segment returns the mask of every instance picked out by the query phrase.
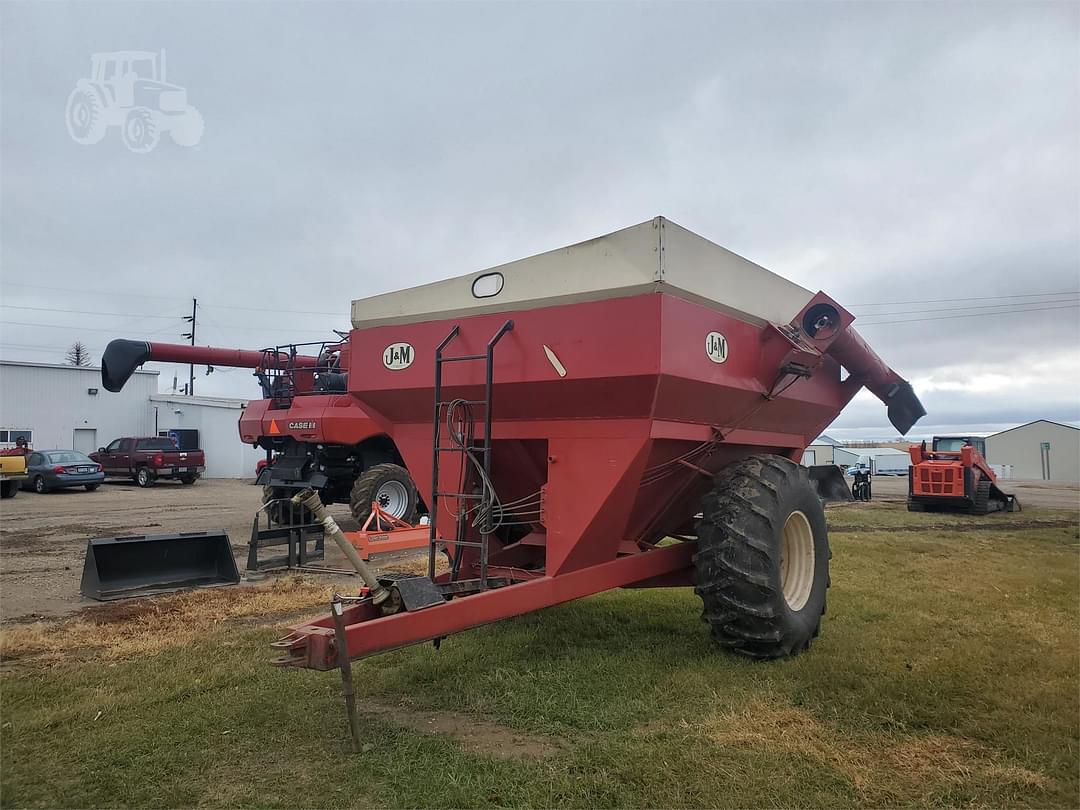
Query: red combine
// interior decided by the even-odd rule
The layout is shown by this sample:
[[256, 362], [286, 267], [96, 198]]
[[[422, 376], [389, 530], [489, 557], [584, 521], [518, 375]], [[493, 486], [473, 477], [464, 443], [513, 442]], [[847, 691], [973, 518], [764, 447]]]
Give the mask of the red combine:
[[994, 511], [1020, 511], [1020, 505], [1015, 496], [1004, 492], [998, 487], [996, 476], [985, 457], [985, 441], [982, 437], [960, 436], [939, 436], [933, 438], [931, 450], [927, 449], [925, 441], [910, 447], [910, 453], [908, 510], [913, 512], [934, 511], [960, 512], [978, 515], [984, 515]]
[[[818, 633], [829, 579], [829, 546], [821, 498], [837, 485], [838, 469], [809, 469], [799, 464], [804, 449], [864, 386], [886, 404], [891, 423], [903, 434], [925, 413], [910, 385], [884, 363], [851, 327], [854, 317], [824, 293], [812, 293], [660, 217], [597, 239], [454, 279], [352, 302], [353, 329], [346, 340], [311, 357], [272, 351], [258, 356], [260, 370], [282, 369], [291, 398], [251, 403], [240, 426], [244, 440], [281, 449], [270, 470], [292, 468], [281, 480], [339, 492], [313, 472], [312, 441], [348, 449], [372, 440], [413, 475], [430, 516], [427, 576], [380, 578], [380, 587], [358, 594], [337, 616], [344, 624], [337, 636], [333, 615], [298, 627], [275, 645], [285, 653], [278, 663], [326, 670], [350, 659], [411, 645], [613, 588], [693, 586], [704, 602], [703, 617], [720, 646], [754, 658], [776, 658], [804, 651]], [[142, 343], [137, 359], [190, 360]], [[306, 467], [282, 461], [297, 446], [306, 447]], [[304, 492], [295, 502], [316, 503]], [[340, 532], [328, 516], [327, 532]], [[130, 375], [131, 357], [119, 369]]]
[[[254, 369], [264, 398], [249, 402], [238, 423], [241, 440], [267, 451], [267, 463], [259, 465], [257, 481], [263, 487], [271, 518], [277, 523], [308, 523], [311, 517], [303, 508], [288, 508], [280, 499], [302, 489], [315, 488], [324, 503], [347, 503], [361, 525], [367, 518], [373, 501], [394, 518], [413, 521], [419, 504], [416, 488], [392, 442], [347, 390], [348, 342], [301, 344], [256, 351], [121, 340], [111, 340], [102, 357], [102, 384], [108, 391], [119, 392], [136, 368], [148, 361], [203, 364]], [[313, 349], [313, 354], [300, 354], [302, 349]]]

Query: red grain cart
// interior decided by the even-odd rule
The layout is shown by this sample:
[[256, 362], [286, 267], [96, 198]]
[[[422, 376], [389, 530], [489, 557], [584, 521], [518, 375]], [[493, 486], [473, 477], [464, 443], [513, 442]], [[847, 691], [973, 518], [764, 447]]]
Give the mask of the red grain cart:
[[[378, 604], [362, 596], [344, 611], [347, 654], [350, 659], [425, 641], [617, 587], [695, 586], [715, 641], [732, 651], [760, 659], [798, 654], [817, 636], [829, 581], [829, 550], [824, 511], [808, 470], [799, 464], [803, 451], [864, 385], [888, 406], [889, 419], [902, 434], [925, 413], [909, 384], [884, 364], [851, 327], [853, 316], [822, 292], [812, 293], [666, 220], [659, 218], [600, 238], [462, 277], [353, 302], [346, 368], [348, 397], [393, 444], [431, 510], [428, 577], [386, 582], [403, 597]], [[339, 662], [333, 620], [329, 616], [294, 629], [275, 645], [284, 650], [283, 664], [328, 670]], [[409, 592], [431, 593], [410, 611]], [[436, 556], [445, 555], [450, 570], [436, 575]]]

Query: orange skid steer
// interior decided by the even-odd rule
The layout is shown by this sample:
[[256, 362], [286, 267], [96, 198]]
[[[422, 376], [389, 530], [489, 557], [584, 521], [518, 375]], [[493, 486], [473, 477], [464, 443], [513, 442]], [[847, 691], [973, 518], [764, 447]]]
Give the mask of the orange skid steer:
[[980, 437], [940, 437], [933, 437], [932, 449], [928, 450], [925, 442], [910, 447], [908, 510], [912, 512], [935, 511], [983, 515], [996, 511], [1020, 511], [1021, 507], [1015, 495], [1004, 493], [997, 485], [997, 478], [985, 457], [985, 440]]

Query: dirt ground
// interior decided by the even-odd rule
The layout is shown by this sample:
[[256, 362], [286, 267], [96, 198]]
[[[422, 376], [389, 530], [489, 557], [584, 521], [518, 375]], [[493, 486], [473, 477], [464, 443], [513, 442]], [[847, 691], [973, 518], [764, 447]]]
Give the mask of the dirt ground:
[[[40, 495], [23, 491], [15, 499], [0, 501], [0, 621], [20, 621], [34, 618], [64, 615], [96, 603], [80, 597], [79, 588], [87, 539], [99, 537], [223, 529], [230, 538], [238, 566], [243, 573], [253, 514], [260, 504], [260, 490], [248, 482], [212, 478], [188, 487], [166, 481], [146, 490], [125, 482], [109, 482], [94, 493], [76, 489]], [[1005, 489], [1016, 493], [1023, 505], [1071, 509], [1080, 508], [1080, 485], [1039, 482], [1007, 482]], [[875, 478], [874, 499], [885, 500], [901, 499], [906, 495], [907, 478]], [[358, 528], [344, 505], [335, 505], [331, 510], [346, 531]], [[323, 564], [335, 568], [348, 568], [348, 563], [330, 543]], [[375, 565], [401, 562], [399, 555], [389, 559], [372, 559]], [[356, 583], [355, 579], [338, 577], [337, 581]]]
[[[83, 607], [100, 603], [81, 598], [79, 590], [87, 539], [122, 535], [153, 534], [222, 529], [228, 534], [238, 567], [243, 575], [253, 516], [261, 503], [261, 489], [244, 480], [207, 479], [190, 486], [165, 481], [145, 490], [126, 482], [108, 482], [94, 493], [81, 489], [61, 490], [43, 495], [21, 491], [16, 498], [0, 501], [0, 622], [68, 614]], [[345, 505], [335, 505], [330, 510], [346, 532], [358, 528]], [[347, 569], [348, 563], [336, 548], [328, 544], [324, 566]]]
[[[1005, 492], [1017, 495], [1022, 506], [1031, 506], [1060, 509], [1080, 509], [1080, 484], [1070, 483], [1035, 481], [1030, 482], [1016, 481], [1001, 481], [1000, 486]], [[874, 499], [906, 499], [908, 479], [903, 476], [880, 476], [874, 478], [872, 483]]]

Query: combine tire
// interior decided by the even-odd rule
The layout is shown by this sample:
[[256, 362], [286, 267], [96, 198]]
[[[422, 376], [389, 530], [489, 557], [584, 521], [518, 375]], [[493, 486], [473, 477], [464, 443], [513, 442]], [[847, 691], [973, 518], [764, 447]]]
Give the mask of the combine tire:
[[139, 467], [135, 476], [135, 481], [139, 487], [146, 488], [151, 487], [155, 481], [154, 475], [148, 467]]
[[306, 507], [292, 505], [286, 501], [296, 492], [291, 490], [266, 486], [263, 490], [263, 503], [266, 504], [271, 501], [277, 501], [266, 508], [270, 521], [278, 526], [305, 525], [316, 522], [314, 516]]
[[407, 470], [397, 464], [386, 463], [376, 465], [364, 471], [354, 484], [350, 499], [350, 509], [356, 519], [362, 526], [370, 514], [372, 501], [377, 502], [380, 508], [394, 517], [410, 523], [415, 522], [418, 499], [416, 487]]
[[969, 513], [976, 515], [986, 515], [991, 511], [990, 504], [990, 498], [991, 482], [987, 479], [982, 479], [976, 486], [975, 497]]
[[813, 638], [818, 635], [829, 583], [829, 549], [824, 511], [804, 467], [779, 456], [757, 455], [732, 464], [717, 475], [713, 491], [703, 498], [702, 518], [697, 523], [698, 549], [695, 558], [695, 591], [704, 602], [703, 620], [710, 625], [712, 637], [720, 646], [754, 659], [772, 659], [795, 655], [808, 648]]
[[15, 480], [9, 480], [0, 482], [0, 498], [7, 499], [15, 497], [20, 489], [20, 482]]

